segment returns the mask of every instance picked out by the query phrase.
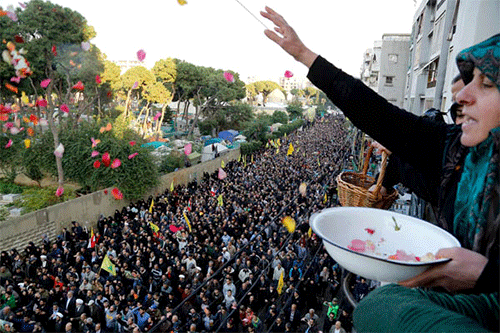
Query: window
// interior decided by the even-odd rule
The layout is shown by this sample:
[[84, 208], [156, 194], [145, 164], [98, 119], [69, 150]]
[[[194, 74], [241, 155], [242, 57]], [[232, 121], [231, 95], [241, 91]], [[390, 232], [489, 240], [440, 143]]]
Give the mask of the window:
[[439, 60], [439, 58], [435, 60], [428, 66], [428, 73], [427, 88], [431, 88], [436, 86], [437, 76], [437, 71]]
[[389, 54], [388, 56], [389, 62], [396, 63], [398, 62], [398, 55], [396, 54]]
[[391, 86], [393, 85], [393, 81], [394, 77], [392, 76], [386, 76], [385, 79], [385, 86]]

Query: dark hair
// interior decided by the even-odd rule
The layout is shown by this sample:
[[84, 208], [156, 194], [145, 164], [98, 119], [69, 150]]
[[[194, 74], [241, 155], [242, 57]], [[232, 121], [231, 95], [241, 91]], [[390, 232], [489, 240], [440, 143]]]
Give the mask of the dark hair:
[[452, 85], [459, 81], [460, 80], [462, 80], [462, 78], [460, 74], [459, 74], [453, 78], [451, 82]]
[[424, 113], [422, 117], [425, 118], [427, 118], [435, 122], [440, 123], [445, 123], [445, 121], [443, 115], [447, 114], [445, 113], [443, 113], [438, 110], [434, 108], [431, 108]]
[[449, 110], [451, 118], [455, 124], [457, 116], [457, 111], [460, 106], [460, 104], [456, 102], [454, 102], [451, 106]]

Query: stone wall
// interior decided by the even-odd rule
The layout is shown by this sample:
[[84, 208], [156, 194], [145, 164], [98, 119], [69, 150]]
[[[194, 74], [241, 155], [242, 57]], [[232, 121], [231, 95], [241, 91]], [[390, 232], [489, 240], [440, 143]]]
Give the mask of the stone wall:
[[[12, 249], [23, 250], [31, 240], [37, 245], [41, 243], [43, 234], [47, 234], [51, 240], [65, 227], [70, 228], [72, 221], [78, 221], [82, 227], [90, 228], [95, 225], [100, 215], [108, 216], [114, 214], [115, 210], [120, 210], [131, 202], [124, 200], [115, 200], [111, 194], [111, 187], [106, 195], [102, 190], [34, 212], [0, 222], [0, 251]], [[228, 152], [219, 158], [171, 173], [162, 176], [158, 187], [146, 194], [145, 199], [152, 195], [157, 195], [169, 189], [173, 180], [175, 186], [188, 183], [196, 179], [200, 180], [205, 172], [212, 173], [220, 167], [222, 159], [225, 163], [237, 159], [240, 153], [239, 148]]]

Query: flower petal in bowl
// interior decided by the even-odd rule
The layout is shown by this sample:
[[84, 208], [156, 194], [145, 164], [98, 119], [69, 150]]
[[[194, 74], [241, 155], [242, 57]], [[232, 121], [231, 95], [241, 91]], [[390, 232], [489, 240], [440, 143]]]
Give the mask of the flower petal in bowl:
[[[396, 254], [398, 250], [402, 250], [406, 253], [424, 257], [428, 253], [436, 254], [440, 248], [460, 247], [460, 243], [453, 235], [438, 227], [425, 221], [409, 216], [381, 209], [353, 207], [327, 208], [311, 216], [310, 223], [312, 230], [323, 239], [323, 243], [330, 256], [340, 265], [351, 272], [369, 279], [386, 282], [397, 282], [411, 278], [423, 272], [434, 265], [445, 263], [451, 259], [445, 258], [429, 261], [406, 261], [389, 259], [389, 256]], [[363, 241], [370, 245], [369, 250], [358, 252], [361, 250], [351, 245], [354, 240], [357, 245]]]

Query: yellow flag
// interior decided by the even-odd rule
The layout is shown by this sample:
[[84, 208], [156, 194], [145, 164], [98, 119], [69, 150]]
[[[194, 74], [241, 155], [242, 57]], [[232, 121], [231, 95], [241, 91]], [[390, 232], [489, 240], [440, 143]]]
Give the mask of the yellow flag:
[[217, 199], [218, 203], [219, 206], [223, 206], [223, 199], [222, 194], [220, 194]]
[[321, 166], [320, 161], [318, 156], [317, 160], [318, 166]]
[[221, 160], [221, 168], [224, 168], [225, 166], [224, 160]]
[[251, 156], [251, 163], [253, 163], [254, 162], [253, 153]]
[[277, 141], [277, 146], [280, 147], [281, 145], [280, 138], [278, 138]]
[[292, 155], [293, 151], [294, 153], [294, 148], [291, 142], [290, 144], [287, 152], [287, 156]]
[[279, 152], [279, 148], [276, 149], [276, 154], [280, 153]]
[[282, 271], [278, 282], [277, 291], [279, 295], [283, 292], [282, 291], [284, 284], [284, 271]]
[[101, 268], [109, 273], [114, 276], [116, 276], [116, 269], [115, 265], [111, 262], [107, 254], [106, 254], [104, 258], [102, 263]]
[[269, 148], [269, 142], [267, 142], [265, 147], [266, 149]]
[[155, 224], [151, 222], [149, 222], [150, 226], [150, 227], [153, 231], [153, 233], [157, 233], [159, 231], [159, 227]]
[[174, 184], [173, 180], [172, 180], [170, 188], [170, 192], [173, 192], [174, 188]]
[[326, 192], [324, 195], [324, 199], [323, 203], [326, 204], [327, 200], [328, 200]]
[[288, 137], [287, 136], [286, 132], [285, 134], [284, 132], [284, 138]]
[[183, 212], [184, 217], [189, 230], [190, 233], [192, 231], [190, 222], [185, 212]]
[[308, 238], [311, 238], [312, 234], [312, 230], [310, 226], [308, 232]]
[[154, 200], [152, 198], [151, 204], [149, 208], [149, 213], [152, 213], [154, 204]]
[[238, 159], [237, 161], [240, 162], [241, 160], [241, 154], [239, 154]]
[[26, 105], [29, 104], [29, 99], [25, 92], [23, 90], [22, 93], [21, 99], [22, 103]]
[[25, 139], [24, 141], [25, 147], [26, 149], [30, 148], [31, 140], [29, 139]]
[[244, 163], [244, 167], [248, 166], [247, 165], [246, 159], [246, 155], [244, 155], [243, 159]]

